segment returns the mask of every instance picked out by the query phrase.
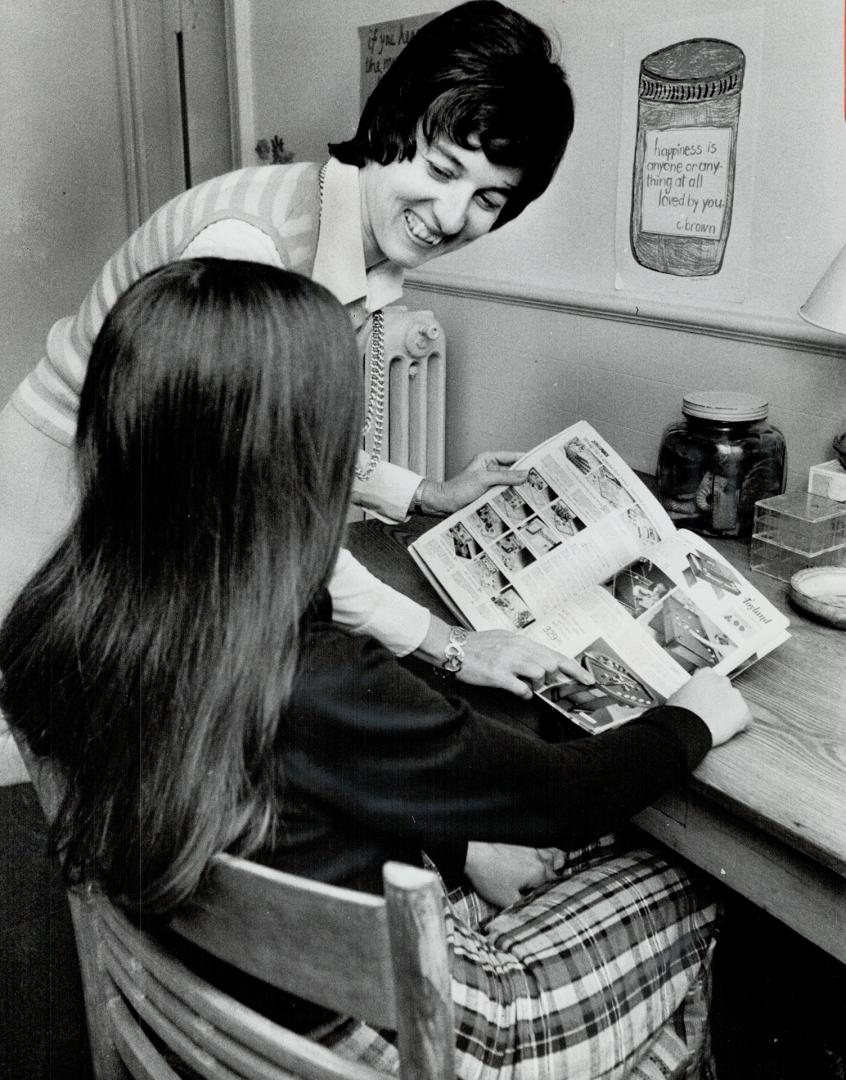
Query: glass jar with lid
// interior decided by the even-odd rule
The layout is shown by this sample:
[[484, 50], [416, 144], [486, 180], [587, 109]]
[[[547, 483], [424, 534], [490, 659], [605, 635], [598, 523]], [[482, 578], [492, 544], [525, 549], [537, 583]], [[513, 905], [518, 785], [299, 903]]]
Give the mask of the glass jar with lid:
[[786, 454], [785, 440], [781, 432], [767, 421], [769, 402], [752, 394], [725, 392], [697, 392], [685, 394], [682, 407], [684, 419], [669, 426], [663, 434], [658, 463], [657, 483], [659, 499], [676, 525], [708, 536], [745, 537], [751, 534], [755, 503], [760, 499], [780, 494], [784, 489]]

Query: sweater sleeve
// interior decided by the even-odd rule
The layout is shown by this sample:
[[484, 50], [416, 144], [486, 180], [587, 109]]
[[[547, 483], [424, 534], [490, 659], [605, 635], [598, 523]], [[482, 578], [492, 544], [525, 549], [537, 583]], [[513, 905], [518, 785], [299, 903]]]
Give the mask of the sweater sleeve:
[[268, 264], [279, 267], [283, 266], [282, 261], [270, 236], [254, 225], [236, 218], [228, 218], [216, 221], [199, 232], [182, 253], [182, 258], [215, 257], [241, 260]]
[[519, 726], [506, 725], [474, 713], [462, 699], [444, 697], [402, 667], [373, 641], [352, 638], [329, 626], [312, 635], [290, 710], [285, 768], [287, 780], [331, 812], [362, 828], [428, 845], [459, 845], [470, 840], [544, 846], [574, 847], [615, 828], [689, 773], [711, 747], [709, 730], [697, 716], [683, 708], [657, 707], [616, 730], [559, 744], [545, 744]]

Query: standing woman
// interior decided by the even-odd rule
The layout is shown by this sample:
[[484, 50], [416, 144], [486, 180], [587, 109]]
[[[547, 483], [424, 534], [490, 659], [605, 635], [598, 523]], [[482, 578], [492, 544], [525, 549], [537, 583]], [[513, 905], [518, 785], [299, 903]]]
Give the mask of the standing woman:
[[[198, 894], [209, 859], [224, 849], [321, 881], [378, 893], [384, 861], [435, 862], [451, 892], [444, 904], [456, 1025], [456, 1067], [460, 1080], [606, 1080], [708, 1077], [708, 981], [716, 912], [703, 885], [650, 849], [615, 843], [606, 834], [687, 774], [710, 749], [745, 726], [749, 710], [726, 678], [702, 671], [667, 703], [614, 731], [552, 746], [477, 714], [460, 697], [445, 697], [406, 669], [379, 642], [333, 624], [327, 590], [346, 519], [362, 407], [359, 364], [346, 313], [326, 290], [303, 277], [262, 265], [205, 258], [175, 262], [147, 274], [116, 302], [96, 339], [82, 392], [75, 444], [80, 496], [78, 510], [58, 548], [24, 588], [0, 630], [0, 706], [37, 756], [48, 757], [64, 781], [64, 797], [51, 833], [69, 883], [95, 883], [132, 912], [164, 918]], [[323, 1039], [349, 1058], [374, 1060], [396, 1071], [395, 1048], [374, 1030], [284, 997], [272, 1003], [298, 1030], [322, 1029]]]
[[[134, 233], [107, 264], [76, 315], [58, 321], [48, 335], [46, 356], [19, 388], [0, 419], [0, 616], [37, 562], [51, 550], [77, 506], [70, 460], [80, 393], [93, 340], [116, 297], [144, 273], [173, 259], [212, 256], [261, 262], [301, 272], [329, 288], [348, 311], [368, 368], [369, 403], [364, 411], [378, 416], [378, 374], [382, 357], [382, 308], [400, 298], [404, 271], [465, 245], [514, 218], [547, 188], [563, 155], [573, 124], [572, 98], [547, 36], [537, 25], [494, 0], [473, 0], [444, 13], [418, 31], [368, 99], [354, 139], [332, 146], [328, 162], [246, 168], [205, 182], [171, 200]], [[413, 653], [436, 665], [444, 663], [451, 627], [422, 607], [377, 580], [343, 549], [330, 585], [335, 621], [358, 632], [373, 634], [398, 656]], [[482, 453], [452, 480], [436, 482], [362, 453], [357, 466], [353, 502], [400, 521], [411, 511], [449, 514], [496, 484], [523, 482], [526, 473], [511, 470], [515, 452]], [[504, 629], [468, 634], [459, 680], [502, 687], [522, 697], [560, 673], [583, 677], [580, 667], [550, 648]]]

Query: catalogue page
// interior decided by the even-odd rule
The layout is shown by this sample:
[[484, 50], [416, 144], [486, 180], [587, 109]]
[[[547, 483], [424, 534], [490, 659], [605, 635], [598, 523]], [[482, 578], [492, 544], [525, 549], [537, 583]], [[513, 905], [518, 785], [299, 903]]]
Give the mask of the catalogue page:
[[787, 619], [701, 537], [675, 528], [659, 502], [606, 441], [587, 422], [579, 422], [526, 454], [517, 466], [529, 470], [527, 481], [519, 487], [496, 488], [426, 532], [411, 545], [411, 555], [460, 620], [474, 629], [508, 628], [522, 632], [576, 658], [597, 678], [592, 688], [570, 680], [539, 690], [540, 697], [592, 733], [616, 726], [670, 696], [698, 667], [709, 666], [726, 675], [745, 667], [787, 638]]

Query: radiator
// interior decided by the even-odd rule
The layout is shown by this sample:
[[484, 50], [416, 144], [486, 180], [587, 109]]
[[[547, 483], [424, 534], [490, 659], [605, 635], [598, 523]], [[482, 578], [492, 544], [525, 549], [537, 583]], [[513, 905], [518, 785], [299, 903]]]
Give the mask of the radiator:
[[[403, 306], [385, 308], [385, 353], [386, 375], [385, 414], [382, 455], [384, 459], [435, 480], [443, 479], [445, 450], [445, 354], [443, 330], [431, 311], [409, 311]], [[365, 450], [370, 450], [371, 438], [369, 434], [364, 443]]]

